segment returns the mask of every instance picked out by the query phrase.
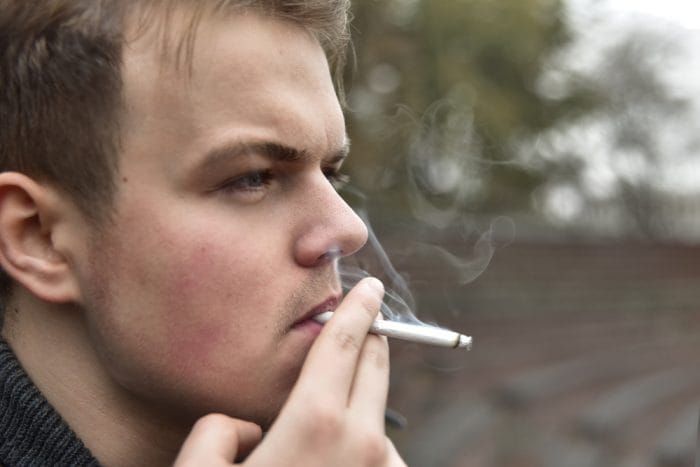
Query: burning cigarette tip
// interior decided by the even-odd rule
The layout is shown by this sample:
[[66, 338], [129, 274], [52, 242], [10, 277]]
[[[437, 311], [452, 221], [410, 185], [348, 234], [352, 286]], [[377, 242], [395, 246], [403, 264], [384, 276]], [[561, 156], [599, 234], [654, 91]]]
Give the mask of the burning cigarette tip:
[[457, 344], [455, 347], [458, 348], [465, 348], [468, 350], [470, 350], [472, 346], [472, 337], [461, 334], [459, 337]]

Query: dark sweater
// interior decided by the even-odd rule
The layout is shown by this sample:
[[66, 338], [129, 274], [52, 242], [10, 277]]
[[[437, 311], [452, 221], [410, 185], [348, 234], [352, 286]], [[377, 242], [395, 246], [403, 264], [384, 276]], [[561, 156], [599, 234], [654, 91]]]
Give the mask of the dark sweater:
[[99, 466], [98, 462], [61, 417], [46, 400], [29, 378], [7, 343], [0, 339], [0, 465], [5, 467], [22, 466]]

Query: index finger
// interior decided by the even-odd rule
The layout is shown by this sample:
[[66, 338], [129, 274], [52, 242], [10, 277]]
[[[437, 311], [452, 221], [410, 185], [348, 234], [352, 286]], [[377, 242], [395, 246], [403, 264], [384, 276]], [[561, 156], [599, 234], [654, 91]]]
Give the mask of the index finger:
[[301, 391], [327, 398], [333, 398], [335, 403], [347, 404], [362, 348], [365, 342], [371, 324], [378, 315], [384, 291], [383, 283], [376, 278], [365, 278], [350, 291], [336, 310], [332, 319], [326, 323], [311, 349], [302, 370], [295, 390]]

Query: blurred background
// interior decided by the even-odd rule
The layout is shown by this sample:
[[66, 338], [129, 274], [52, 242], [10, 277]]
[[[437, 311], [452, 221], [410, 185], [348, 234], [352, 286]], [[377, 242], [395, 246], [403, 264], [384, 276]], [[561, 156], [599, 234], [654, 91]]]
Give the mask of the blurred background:
[[694, 466], [700, 411], [700, 75], [700, 6], [680, 0], [353, 0], [355, 67], [347, 75], [348, 124], [353, 150], [346, 168], [353, 181], [344, 194], [367, 219], [378, 239], [358, 255], [358, 266], [383, 279], [409, 306], [396, 310], [406, 318], [408, 307], [421, 319], [473, 335], [475, 347], [468, 352], [392, 342], [392, 381], [389, 405], [407, 418], [407, 427], [389, 433], [410, 466], [515, 466], [597, 467]]

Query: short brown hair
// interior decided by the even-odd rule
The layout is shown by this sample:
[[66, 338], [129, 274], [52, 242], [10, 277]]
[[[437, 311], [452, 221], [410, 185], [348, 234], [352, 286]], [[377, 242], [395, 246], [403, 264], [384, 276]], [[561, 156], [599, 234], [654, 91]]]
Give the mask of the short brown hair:
[[107, 219], [116, 188], [115, 177], [119, 161], [119, 124], [122, 107], [121, 59], [126, 23], [131, 20], [165, 18], [176, 9], [184, 9], [190, 19], [185, 37], [179, 38], [177, 51], [191, 51], [199, 21], [206, 15], [216, 15], [239, 9], [252, 10], [299, 23], [313, 34], [324, 48], [332, 71], [339, 84], [349, 39], [348, 26], [349, 0], [20, 0], [0, 0], [0, 171], [18, 171], [50, 184], [68, 195], [88, 220], [97, 225]]

